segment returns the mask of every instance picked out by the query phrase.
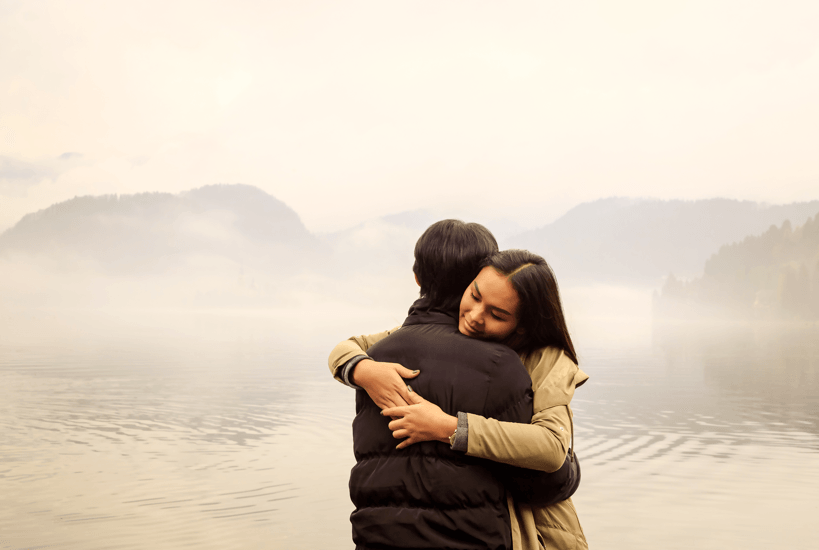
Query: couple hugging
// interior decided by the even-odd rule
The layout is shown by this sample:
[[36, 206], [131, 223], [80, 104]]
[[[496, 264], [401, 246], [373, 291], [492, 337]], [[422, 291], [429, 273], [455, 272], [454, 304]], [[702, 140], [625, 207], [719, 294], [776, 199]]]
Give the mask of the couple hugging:
[[421, 292], [402, 327], [372, 335], [351, 338], [334, 347], [328, 362], [335, 378], [357, 389], [353, 437], [356, 462], [348, 484], [355, 509], [351, 517], [356, 550], [416, 549], [495, 550], [584, 549], [588, 546], [571, 499], [580, 479], [579, 464], [572, 448], [573, 427], [570, 403], [575, 389], [589, 378], [578, 368], [576, 354], [565, 321], [554, 275], [542, 257], [522, 250], [498, 251], [497, 241], [483, 225], [446, 219], [431, 225], [417, 241], [413, 269]]

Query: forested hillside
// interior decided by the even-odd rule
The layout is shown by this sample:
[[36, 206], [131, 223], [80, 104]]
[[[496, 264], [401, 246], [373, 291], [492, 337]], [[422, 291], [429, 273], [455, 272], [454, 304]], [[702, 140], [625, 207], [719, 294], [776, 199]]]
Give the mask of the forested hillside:
[[[210, 185], [178, 194], [160, 193], [78, 197], [27, 215], [0, 236], [0, 302], [22, 304], [147, 302], [246, 306], [284, 304], [303, 296], [322, 296], [368, 304], [385, 303], [392, 299], [409, 303], [418, 292], [412, 274], [414, 244], [427, 226], [447, 215], [421, 210], [363, 219], [353, 227], [322, 236], [309, 233], [296, 212], [270, 194], [249, 185]], [[711, 303], [741, 311], [782, 311], [805, 316], [816, 310], [817, 236], [819, 201], [774, 206], [736, 200], [670, 201], [610, 198], [578, 205], [552, 224], [524, 233], [517, 233], [513, 222], [487, 223], [489, 228], [511, 236], [500, 239], [501, 248], [528, 248], [543, 255], [552, 264], [563, 288], [602, 284], [656, 288], [669, 272], [685, 279], [705, 274], [688, 284], [669, 276], [658, 306], [670, 311], [670, 304]], [[775, 223], [766, 233], [720, 249], [720, 245], [762, 232]], [[792, 231], [787, 219], [807, 224]]]
[[25, 216], [14, 226], [0, 236], [0, 255], [7, 257], [48, 257], [68, 268], [75, 262], [90, 263], [103, 272], [133, 274], [162, 271], [177, 267], [191, 256], [219, 258], [242, 264], [270, 269], [292, 269], [292, 257], [297, 251], [302, 264], [314, 259], [320, 242], [306, 229], [296, 213], [282, 202], [257, 188], [245, 185], [210, 185], [180, 194], [154, 193], [78, 197]]
[[23, 217], [17, 224], [0, 235], [0, 303], [12, 307], [92, 307], [119, 304], [137, 306], [255, 307], [289, 303], [303, 288], [311, 286], [313, 275], [326, 269], [327, 246], [308, 231], [292, 208], [258, 188], [246, 185], [210, 185], [178, 194], [160, 193], [77, 197]]
[[790, 318], [819, 319], [819, 214], [794, 229], [788, 220], [780, 226], [772, 226], [761, 235], [748, 237], [738, 243], [724, 246], [706, 262], [703, 276], [687, 282], [670, 275], [656, 301], [657, 311], [663, 315], [689, 314], [717, 309], [741, 315], [751, 315], [768, 318]]
[[787, 219], [799, 225], [819, 211], [819, 201], [772, 205], [726, 199], [714, 199], [690, 201], [672, 200], [608, 198], [579, 205], [554, 222], [541, 228], [505, 240], [503, 247], [527, 248], [544, 256], [553, 266], [562, 284], [571, 283], [600, 282], [624, 284], [658, 285], [670, 271], [686, 279], [703, 275], [703, 265], [723, 244], [739, 241], [746, 236], [761, 233], [773, 224], [780, 225]]

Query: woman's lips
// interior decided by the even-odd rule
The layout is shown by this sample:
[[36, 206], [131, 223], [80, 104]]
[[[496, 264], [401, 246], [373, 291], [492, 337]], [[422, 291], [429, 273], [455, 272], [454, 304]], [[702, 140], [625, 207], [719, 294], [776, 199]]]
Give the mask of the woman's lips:
[[480, 331], [476, 329], [465, 319], [464, 320], [464, 326], [467, 332], [471, 335], [479, 335]]

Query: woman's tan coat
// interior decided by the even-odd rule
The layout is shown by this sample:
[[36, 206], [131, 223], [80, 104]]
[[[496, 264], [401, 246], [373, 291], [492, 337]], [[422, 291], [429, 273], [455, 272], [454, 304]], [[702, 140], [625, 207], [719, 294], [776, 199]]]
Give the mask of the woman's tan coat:
[[[484, 458], [526, 468], [550, 472], [555, 471], [563, 465], [572, 439], [573, 425], [570, 404], [575, 389], [587, 380], [588, 376], [559, 349], [548, 347], [521, 358], [531, 377], [534, 396], [534, 415], [530, 425], [504, 422], [468, 414], [468, 455]], [[587, 549], [588, 545], [571, 499], [544, 507], [532, 507], [526, 504], [513, 502], [510, 496], [509, 503], [514, 550], [554, 550]], [[342, 382], [342, 367], [351, 358], [366, 353], [366, 349], [401, 327], [375, 334], [353, 337], [338, 344], [330, 354], [329, 367], [335, 378]]]

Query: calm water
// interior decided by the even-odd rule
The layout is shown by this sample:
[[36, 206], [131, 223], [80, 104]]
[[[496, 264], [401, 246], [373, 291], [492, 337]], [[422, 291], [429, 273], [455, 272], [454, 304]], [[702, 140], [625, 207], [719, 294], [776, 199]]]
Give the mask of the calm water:
[[[335, 342], [358, 329], [369, 332], [396, 324], [401, 318], [374, 315], [312, 322], [285, 314], [173, 313], [84, 314], [64, 312], [3, 313], [0, 331], [0, 548], [282, 548], [351, 548], [347, 480], [353, 461], [349, 428], [354, 409], [351, 391], [330, 379], [325, 358]], [[576, 444], [583, 466], [583, 485], [574, 500], [593, 549], [723, 548], [817, 548], [819, 542], [819, 401], [819, 328], [805, 327], [633, 325], [597, 319], [576, 329], [582, 366], [593, 378], [575, 394]]]

